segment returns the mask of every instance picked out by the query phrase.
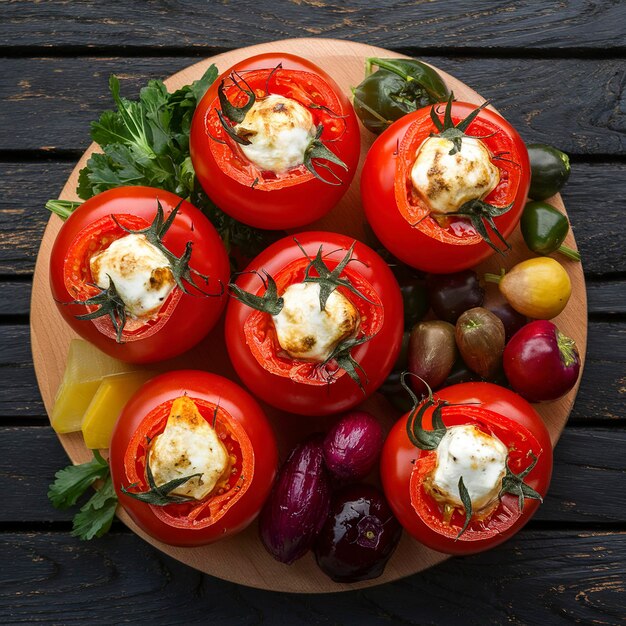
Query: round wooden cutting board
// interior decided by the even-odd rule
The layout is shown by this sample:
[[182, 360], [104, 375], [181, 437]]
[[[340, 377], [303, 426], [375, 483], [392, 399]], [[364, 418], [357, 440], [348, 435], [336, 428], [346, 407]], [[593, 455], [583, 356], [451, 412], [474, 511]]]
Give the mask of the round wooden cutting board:
[[[355, 584], [336, 584], [323, 574], [310, 553], [291, 566], [280, 564], [271, 558], [258, 540], [256, 524], [234, 538], [201, 548], [176, 548], [157, 542], [139, 530], [123, 511], [119, 510], [118, 515], [132, 530], [162, 551], [197, 569], [217, 577], [245, 585], [276, 591], [299, 592], [332, 592], [350, 590], [381, 584], [421, 571], [444, 560], [447, 556], [427, 549], [408, 537], [405, 533], [397, 550], [380, 578]], [[48, 279], [50, 252], [56, 235], [63, 222], [53, 214], [45, 231], [36, 266], [32, 296], [31, 319], [32, 350], [37, 378], [46, 409], [50, 413], [64, 369], [69, 342], [75, 336], [60, 316], [50, 294]], [[369, 56], [390, 57], [401, 56], [386, 50], [347, 41], [321, 39], [293, 39], [249, 47], [218, 55], [200, 62], [176, 74], [165, 81], [169, 91], [174, 90], [199, 78], [211, 63], [215, 63], [221, 73], [240, 60], [264, 52], [287, 52], [306, 57], [327, 71], [346, 92], [362, 80], [365, 58]], [[575, 340], [582, 356], [585, 352], [587, 329], [586, 293], [581, 265], [559, 257], [572, 279], [573, 295], [566, 309], [555, 321], [561, 331]], [[166, 370], [180, 367], [206, 369], [237, 379], [227, 360], [220, 326], [208, 338], [183, 358], [159, 365], [157, 369]], [[341, 232], [366, 241], [365, 222], [359, 199], [359, 173], [338, 207], [311, 228]], [[325, 430], [333, 418], [317, 419], [288, 416], [266, 407], [276, 432], [283, 459], [290, 448], [309, 432]], [[554, 446], [566, 422], [576, 395], [577, 387], [559, 401], [536, 407], [546, 422]], [[509, 267], [530, 255], [517, 229], [510, 241], [513, 248], [504, 261], [494, 257], [479, 266], [478, 271], [499, 272], [500, 266]], [[91, 458], [79, 432], [58, 437], [74, 463], [83, 463]], [[400, 416], [381, 396], [376, 395], [363, 405], [389, 426]], [[485, 100], [453, 76], [440, 72], [458, 99], [480, 104]], [[96, 147], [93, 143], [81, 158], [60, 195], [64, 199], [79, 200], [75, 193], [79, 171]], [[361, 165], [374, 136], [362, 128]], [[565, 208], [558, 196], [549, 201], [564, 212]], [[574, 238], [570, 231], [566, 244], [575, 248]]]

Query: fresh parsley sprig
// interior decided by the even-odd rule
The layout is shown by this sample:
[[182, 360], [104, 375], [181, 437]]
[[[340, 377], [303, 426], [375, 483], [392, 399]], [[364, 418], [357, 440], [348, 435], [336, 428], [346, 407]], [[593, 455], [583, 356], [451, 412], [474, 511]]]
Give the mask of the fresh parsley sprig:
[[57, 472], [48, 492], [48, 497], [55, 508], [66, 509], [74, 506], [96, 480], [105, 480], [103, 484], [80, 509], [73, 519], [73, 526], [72, 535], [84, 540], [89, 540], [103, 535], [109, 530], [114, 517], [118, 501], [111, 479], [109, 465], [97, 450], [93, 450], [94, 458], [89, 462], [75, 466], [71, 465]]

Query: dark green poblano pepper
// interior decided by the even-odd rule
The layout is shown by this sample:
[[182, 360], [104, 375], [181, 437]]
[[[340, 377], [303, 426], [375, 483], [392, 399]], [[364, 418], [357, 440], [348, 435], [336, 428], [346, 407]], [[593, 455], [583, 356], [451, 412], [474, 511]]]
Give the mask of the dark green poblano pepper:
[[[450, 92], [439, 74], [431, 67], [414, 59], [387, 59], [372, 57], [366, 59], [366, 77], [353, 91], [354, 97], [353, 104], [357, 114], [366, 128], [377, 135], [383, 132], [391, 123], [409, 113], [426, 106], [448, 100]], [[374, 65], [380, 69], [372, 72]]]
[[581, 258], [579, 252], [562, 244], [569, 230], [569, 223], [567, 217], [552, 206], [542, 201], [535, 201], [526, 203], [520, 222], [521, 231], [525, 242], [529, 249], [537, 254], [544, 255], [557, 251], [578, 262]]

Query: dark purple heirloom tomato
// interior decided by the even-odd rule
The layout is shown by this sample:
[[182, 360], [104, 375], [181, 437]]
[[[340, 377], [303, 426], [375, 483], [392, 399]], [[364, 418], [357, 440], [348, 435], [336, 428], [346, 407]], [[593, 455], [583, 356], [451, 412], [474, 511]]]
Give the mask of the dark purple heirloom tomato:
[[431, 308], [438, 318], [454, 324], [462, 313], [467, 310], [482, 305], [484, 298], [484, 291], [480, 285], [479, 280], [475, 272], [471, 270], [467, 270], [450, 274], [429, 274], [426, 279], [426, 287]]
[[346, 487], [335, 494], [332, 501], [330, 513], [318, 537], [315, 547], [315, 555], [319, 566], [334, 582], [354, 582], [376, 578], [382, 574], [400, 539], [402, 528], [394, 516], [382, 493], [372, 485], [360, 484]]

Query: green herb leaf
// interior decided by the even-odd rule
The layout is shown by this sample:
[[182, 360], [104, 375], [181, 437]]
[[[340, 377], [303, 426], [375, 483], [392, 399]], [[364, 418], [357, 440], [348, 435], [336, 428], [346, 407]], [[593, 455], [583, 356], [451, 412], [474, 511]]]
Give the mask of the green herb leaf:
[[74, 505], [83, 494], [96, 480], [105, 478], [109, 473], [109, 467], [106, 461], [100, 454], [98, 450], [93, 451], [94, 458], [89, 462], [78, 465], [71, 465], [55, 473], [55, 481], [49, 486], [48, 497], [55, 508], [65, 509]]
[[[156, 485], [147, 455], [146, 460], [146, 473], [149, 487], [148, 491], [142, 492], [130, 492], [122, 484], [121, 491], [128, 496], [145, 503], [156, 506], [165, 506], [171, 504], [178, 504], [193, 501], [193, 497], [173, 495], [169, 495], [171, 491], [184, 484], [193, 478], [202, 476], [202, 473], [197, 473], [172, 480], [160, 486]], [[132, 483], [129, 488], [135, 487], [137, 483]]]
[[462, 528], [456, 536], [455, 541], [458, 540], [465, 531], [470, 523], [473, 512], [472, 509], [472, 504], [470, 496], [464, 484], [462, 476], [459, 479], [458, 487], [461, 501], [462, 501], [465, 511], [465, 519], [464, 524]]
[[101, 537], [110, 529], [115, 513], [117, 507], [118, 501], [112, 482], [110, 474], [104, 484], [79, 511], [74, 517], [72, 535], [78, 537], [83, 540], [90, 540], [96, 537]]

